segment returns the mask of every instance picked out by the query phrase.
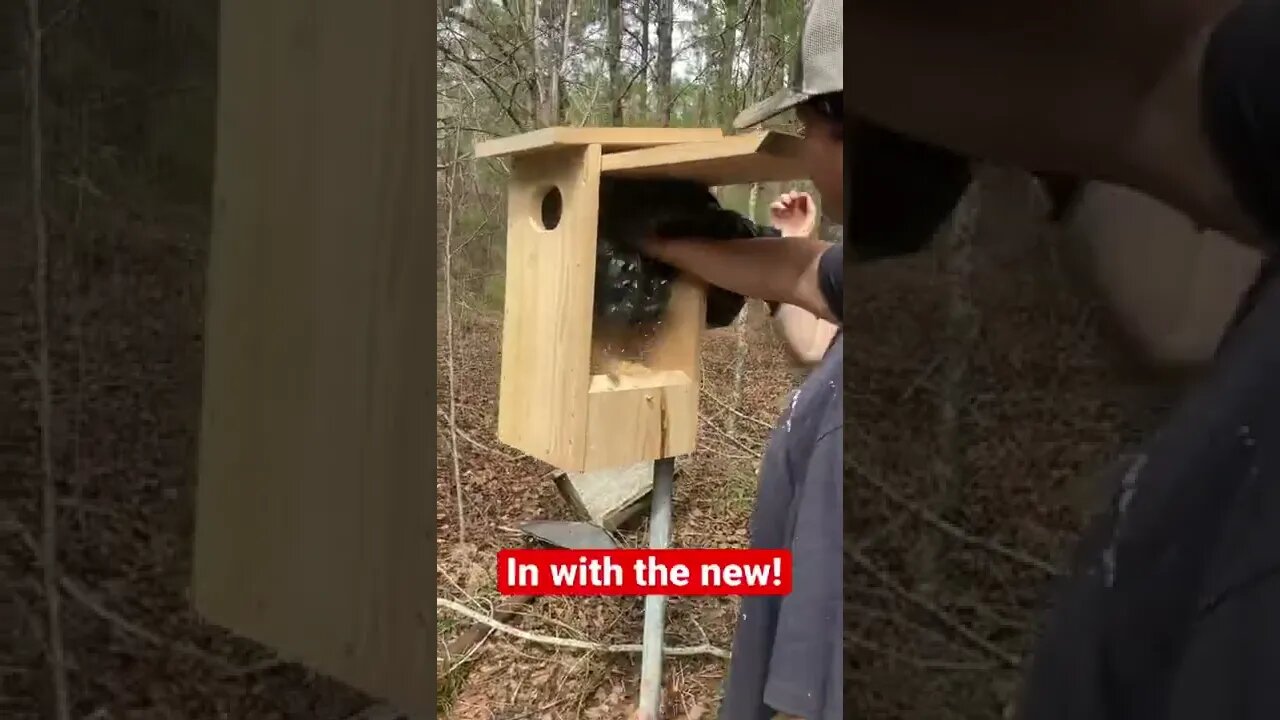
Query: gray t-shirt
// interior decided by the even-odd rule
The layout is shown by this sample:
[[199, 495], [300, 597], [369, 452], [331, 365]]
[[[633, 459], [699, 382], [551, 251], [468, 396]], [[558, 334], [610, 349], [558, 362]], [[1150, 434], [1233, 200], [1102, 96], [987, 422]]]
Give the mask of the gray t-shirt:
[[[843, 333], [842, 329], [821, 362], [795, 393], [773, 432], [761, 466], [757, 500], [750, 527], [750, 547], [792, 550], [792, 593], [783, 597], [751, 596], [742, 599], [720, 718], [727, 720], [770, 720], [779, 712], [811, 720], [843, 719], [842, 684], [843, 358]], [[843, 317], [843, 245], [834, 245], [823, 257], [820, 265], [821, 287], [834, 315]]]

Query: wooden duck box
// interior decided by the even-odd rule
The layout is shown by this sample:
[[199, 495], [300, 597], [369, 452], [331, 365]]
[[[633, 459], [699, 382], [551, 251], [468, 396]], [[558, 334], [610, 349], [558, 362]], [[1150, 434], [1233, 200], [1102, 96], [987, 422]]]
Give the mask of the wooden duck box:
[[726, 137], [718, 129], [626, 128], [550, 128], [477, 144], [476, 157], [506, 157], [510, 164], [507, 209], [507, 256], [498, 435], [501, 442], [566, 471], [589, 472], [691, 453], [696, 447], [700, 371], [699, 350], [705, 315], [705, 290], [694, 277], [677, 277], [666, 312], [638, 355], [618, 350], [632, 342], [593, 326], [596, 246], [602, 176], [689, 179], [711, 186], [796, 179], [800, 176], [794, 157], [796, 138], [766, 131]]

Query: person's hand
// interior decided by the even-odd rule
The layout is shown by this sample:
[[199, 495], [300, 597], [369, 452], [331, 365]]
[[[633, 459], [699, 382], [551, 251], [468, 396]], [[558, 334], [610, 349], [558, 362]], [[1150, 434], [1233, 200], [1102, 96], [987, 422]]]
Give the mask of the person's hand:
[[769, 206], [770, 223], [786, 237], [811, 237], [815, 227], [817, 216], [815, 203], [807, 192], [791, 191], [783, 194]]

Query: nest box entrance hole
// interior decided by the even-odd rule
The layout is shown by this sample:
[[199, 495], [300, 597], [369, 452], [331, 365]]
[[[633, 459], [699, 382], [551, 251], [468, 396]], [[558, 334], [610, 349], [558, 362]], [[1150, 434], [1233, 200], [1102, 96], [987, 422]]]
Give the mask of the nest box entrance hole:
[[537, 205], [539, 212], [535, 219], [535, 223], [539, 230], [546, 231], [554, 230], [559, 226], [563, 210], [563, 197], [559, 188], [553, 185], [541, 188], [540, 193], [541, 198]]

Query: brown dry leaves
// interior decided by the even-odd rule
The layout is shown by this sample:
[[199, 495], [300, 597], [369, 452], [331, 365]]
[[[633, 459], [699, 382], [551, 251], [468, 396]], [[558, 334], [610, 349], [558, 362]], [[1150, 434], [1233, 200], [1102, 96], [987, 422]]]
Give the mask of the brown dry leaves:
[[[448, 707], [451, 720], [478, 718], [614, 718], [628, 717], [635, 703], [639, 658], [554, 651], [494, 634], [457, 674], [462, 678]], [[467, 546], [455, 543], [452, 484], [437, 482], [441, 552], [437, 573], [444, 595], [485, 609], [493, 602], [495, 552], [502, 547], [523, 545], [524, 539], [510, 530], [528, 519], [573, 519], [572, 511], [559, 495], [543, 465], [529, 459], [509, 460], [471, 444], [460, 443], [460, 462], [466, 484]], [[755, 462], [725, 438], [703, 432], [706, 451], [682, 460], [676, 487], [675, 542], [682, 547], [743, 547], [755, 484]], [[456, 319], [458, 378], [459, 427], [484, 446], [510, 452], [495, 439], [500, 327], [496, 318], [463, 310]], [[639, 598], [543, 598], [533, 602], [509, 621], [527, 631], [606, 643], [639, 642], [644, 608]], [[770, 425], [791, 382], [781, 349], [757, 307], [748, 331], [752, 350], [744, 376], [742, 412]], [[724, 668], [715, 658], [669, 658], [666, 663], [668, 717], [695, 719], [713, 714]], [[672, 645], [711, 643], [728, 648], [736, 614], [734, 601], [727, 598], [672, 598], [668, 605], [667, 642]], [[703, 355], [707, 391], [728, 398], [735, 342], [731, 328], [709, 334]], [[766, 428], [753, 423], [739, 423], [742, 441], [762, 445]], [[709, 402], [703, 409], [709, 420], [723, 427], [728, 412]], [[644, 546], [643, 526], [625, 533], [624, 544]], [[452, 469], [444, 457], [438, 461], [438, 480], [447, 479]], [[447, 380], [442, 372], [438, 403], [447, 406]], [[439, 621], [455, 625], [445, 634], [460, 632], [463, 626], [441, 613]], [[447, 432], [437, 434], [447, 444]]]
[[[189, 646], [234, 665], [251, 665], [269, 654], [203, 624], [190, 611], [186, 591], [200, 381], [205, 221], [187, 214], [141, 220], [121, 212], [97, 221], [94, 237], [70, 242], [64, 225], [55, 224], [53, 357], [65, 569], [106, 606], [172, 646], [142, 642], [75, 602], [66, 607], [70, 670], [78, 717], [203, 720], [207, 718], [337, 720], [368, 704], [368, 699], [293, 665], [232, 678], [174, 647]], [[1061, 557], [1079, 524], [1082, 480], [1148, 421], [1144, 389], [1113, 370], [1090, 308], [1063, 287], [1046, 239], [1014, 189], [1006, 188], [1001, 213], [985, 215], [976, 246], [975, 302], [981, 315], [980, 340], [969, 365], [969, 401], [962, 414], [962, 502], [944, 520], [1040, 557]], [[935, 491], [928, 474], [936, 407], [941, 293], [932, 255], [851, 274], [854, 296], [846, 382], [851, 417], [848, 442], [860, 466], [927, 507]], [[527, 519], [571, 517], [540, 462], [515, 456], [494, 439], [500, 320], [464, 294], [457, 319], [457, 426], [476, 442], [459, 442], [470, 545], [455, 544], [452, 482], [439, 482], [440, 559], [436, 573], [442, 595], [483, 608], [494, 600], [493, 552], [524, 541], [510, 529]], [[864, 574], [849, 575], [846, 619], [864, 645], [850, 651], [848, 712], [870, 718], [986, 718], [998, 716], [1017, 685], [1013, 675], [922, 670], [866, 648], [880, 646], [914, 658], [970, 662], [986, 660]], [[879, 568], [1008, 652], [1024, 653], [1039, 616], [1044, 577], [978, 549], [946, 543], [937, 577], [915, 577], [921, 534], [935, 531], [863, 483], [848, 485], [847, 528]], [[449, 718], [621, 718], [633, 708], [638, 659], [542, 648], [495, 635], [457, 672]], [[682, 462], [676, 497], [676, 542], [682, 546], [742, 547], [755, 488], [755, 460], [715, 431], [705, 430], [700, 452]], [[0, 716], [36, 719], [44, 696], [41, 640], [31, 618], [41, 605], [35, 560], [11, 534], [3, 534], [0, 569], [20, 582], [0, 593], [5, 634], [0, 640]], [[1, 357], [7, 402], [0, 405], [1, 501], [35, 527], [34, 385], [21, 354]], [[510, 621], [525, 630], [604, 642], [634, 642], [639, 639], [643, 606], [635, 597], [537, 600]], [[773, 336], [754, 307], [741, 412], [771, 425], [791, 380]], [[714, 717], [724, 663], [704, 657], [667, 661], [667, 714], [689, 720]], [[732, 599], [678, 598], [670, 602], [669, 643], [729, 645], [735, 613]], [[709, 336], [705, 357], [708, 392], [727, 399], [734, 348], [732, 329]], [[33, 324], [21, 315], [3, 329], [29, 355]], [[766, 428], [739, 421], [740, 441], [759, 448]], [[440, 432], [437, 476], [450, 479], [448, 433]], [[727, 413], [713, 402], [702, 404], [707, 422], [723, 429]], [[441, 616], [445, 639], [462, 628]]]
[[[141, 217], [114, 206], [96, 210], [78, 234], [55, 216], [52, 223], [51, 312], [56, 465], [61, 502], [61, 562], [68, 577], [86, 589], [105, 614], [71, 598], [64, 602], [66, 644], [75, 717], [151, 720], [342, 718], [369, 702], [359, 694], [298, 667], [283, 664], [235, 677], [226, 676], [227, 666], [248, 668], [271, 658], [270, 652], [203, 624], [191, 610], [187, 592], [202, 359], [203, 286], [208, 230], [200, 213], [176, 212]], [[16, 583], [0, 588], [0, 623], [7, 633], [0, 643], [0, 716], [21, 720], [38, 718], [47, 700], [41, 636], [32, 614], [43, 605], [36, 563], [16, 533], [0, 532], [0, 568]], [[10, 509], [25, 527], [36, 528], [38, 473], [34, 416], [35, 386], [23, 360], [32, 356], [34, 327], [29, 310], [0, 328], [0, 336], [16, 339], [18, 354], [0, 353], [0, 382], [6, 402], [0, 402], [1, 506]]]

